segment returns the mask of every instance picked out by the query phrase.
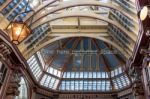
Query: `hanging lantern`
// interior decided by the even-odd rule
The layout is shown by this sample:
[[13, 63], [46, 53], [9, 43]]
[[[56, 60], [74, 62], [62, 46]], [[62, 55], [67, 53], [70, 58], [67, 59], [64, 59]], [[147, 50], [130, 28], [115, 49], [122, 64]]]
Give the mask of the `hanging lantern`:
[[150, 7], [149, 6], [145, 6], [141, 9], [140, 14], [140, 18], [143, 22], [148, 16], [149, 18], [149, 11]]
[[13, 22], [8, 26], [7, 31], [8, 35], [9, 35], [11, 40], [14, 44], [18, 44], [24, 40], [31, 32], [31, 31], [25, 23], [21, 22]]
[[148, 62], [148, 66], [150, 69], [150, 62]]

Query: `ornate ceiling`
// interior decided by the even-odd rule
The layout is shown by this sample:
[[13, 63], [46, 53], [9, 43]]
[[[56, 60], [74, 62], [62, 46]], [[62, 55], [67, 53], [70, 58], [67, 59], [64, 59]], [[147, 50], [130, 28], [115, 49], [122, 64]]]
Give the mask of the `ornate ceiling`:
[[[121, 0], [63, 0], [30, 0], [26, 12], [20, 15], [16, 14], [24, 11], [25, 7], [28, 3], [26, 0], [13, 0], [6, 8], [2, 9], [1, 13], [4, 18], [1, 23], [9, 23], [13, 20], [21, 21], [25, 22], [32, 29], [32, 34], [27, 37], [23, 42], [18, 45], [18, 47], [28, 64], [28, 68], [36, 82], [41, 86], [52, 90], [71, 91], [100, 91], [104, 92], [120, 90], [129, 86], [132, 82], [131, 78], [128, 76], [128, 72], [126, 70], [126, 62], [131, 56], [133, 52], [135, 41], [136, 43], [138, 32], [138, 22], [136, 14], [137, 13], [135, 7], [134, 0], [127, 0], [129, 1]], [[0, 27], [4, 28], [6, 24]], [[11, 9], [14, 7], [13, 12]]]

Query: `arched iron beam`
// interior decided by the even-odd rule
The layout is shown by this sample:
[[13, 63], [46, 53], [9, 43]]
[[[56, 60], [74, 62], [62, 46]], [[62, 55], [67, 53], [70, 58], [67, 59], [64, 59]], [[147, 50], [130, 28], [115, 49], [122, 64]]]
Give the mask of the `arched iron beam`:
[[[106, 57], [106, 55], [105, 57], [102, 53], [101, 55], [102, 57], [101, 58], [102, 60], [105, 64], [106, 69], [108, 73], [109, 78], [111, 86], [112, 86], [112, 90], [114, 91], [115, 89], [114, 84], [112, 80], [111, 74], [111, 70], [109, 66], [111, 66], [108, 61]], [[94, 39], [92, 39], [92, 42], [96, 47], [100, 52], [102, 50], [99, 46], [96, 40]]]
[[[63, 2], [59, 4], [59, 5], [54, 8], [53, 8], [42, 15], [37, 13], [34, 14], [38, 16], [37, 17], [38, 18], [33, 19], [33, 23], [34, 23], [43, 18], [57, 11], [62, 10], [66, 8], [74, 7], [79, 6], [99, 6], [108, 8], [113, 9], [118, 11], [124, 15], [131, 19], [134, 19], [130, 16], [132, 15], [130, 15], [124, 11], [121, 7], [113, 5], [110, 3], [103, 3], [98, 1], [92, 0], [81, 0], [83, 1], [79, 0], [75, 0], [77, 1], [73, 1]], [[36, 17], [37, 16], [32, 15], [32, 16]], [[26, 23], [28, 20], [25, 20]], [[40, 15], [42, 16], [39, 16]]]
[[[26, 58], [24, 59], [28, 59], [29, 58], [35, 53], [41, 49], [45, 47], [49, 44], [58, 40], [72, 37], [76, 37], [73, 35], [69, 35], [71, 36], [64, 36], [56, 37], [52, 39], [50, 39], [47, 41], [41, 44], [40, 44], [33, 49], [30, 49], [24, 52], [22, 52], [24, 57]], [[88, 37], [93, 38], [104, 41], [105, 42], [111, 45], [115, 48], [119, 50], [122, 54], [124, 54], [127, 59], [131, 56], [125, 52], [124, 49], [119, 46], [111, 40], [110, 40], [106, 37], [97, 37], [93, 35], [94, 36], [79, 36], [82, 37]]]
[[86, 12], [79, 11], [75, 12], [68, 12], [62, 13], [50, 18], [46, 18], [45, 20], [41, 20], [33, 24], [32, 23], [31, 29], [35, 29], [35, 28], [44, 24], [58, 19], [72, 17], [86, 17], [96, 19], [101, 20], [115, 26], [127, 35], [134, 41], [136, 41], [136, 35], [133, 33], [128, 31], [122, 26], [118, 23], [117, 22], [103, 16], [98, 15], [94, 13]]
[[56, 2], [57, 1], [59, 0], [51, 0], [47, 2], [46, 3], [41, 5], [36, 9], [35, 7], [34, 12], [35, 13], [31, 13], [26, 16], [29, 16], [25, 19], [26, 21], [26, 22], [30, 20], [32, 17], [36, 15], [46, 7]]

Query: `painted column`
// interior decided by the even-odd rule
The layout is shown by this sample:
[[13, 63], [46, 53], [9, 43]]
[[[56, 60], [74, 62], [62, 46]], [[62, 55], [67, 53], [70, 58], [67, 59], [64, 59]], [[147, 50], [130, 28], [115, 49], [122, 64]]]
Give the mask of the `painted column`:
[[149, 83], [150, 84], [149, 80], [150, 82], [150, 69], [149, 65], [150, 59], [150, 50], [148, 49], [142, 49], [141, 52], [142, 55], [143, 53], [144, 57], [142, 65], [143, 70], [142, 71], [142, 76], [144, 87], [144, 89], [145, 93], [144, 91], [145, 95], [145, 98], [148, 99], [149, 99], [150, 87]]
[[13, 72], [13, 74], [11, 76], [7, 89], [6, 94], [6, 98], [4, 99], [15, 99], [15, 97], [19, 95], [19, 90], [18, 89], [20, 86], [20, 84], [19, 84], [21, 80], [21, 77], [19, 73], [15, 72]]
[[118, 96], [118, 94], [112, 94], [113, 99], [119, 99]]
[[142, 79], [142, 70], [141, 66], [134, 66], [134, 71], [132, 72], [134, 81], [132, 88], [133, 94], [135, 98], [133, 99], [144, 99], [142, 98], [146, 99], [144, 97], [144, 90], [143, 85], [144, 87]]

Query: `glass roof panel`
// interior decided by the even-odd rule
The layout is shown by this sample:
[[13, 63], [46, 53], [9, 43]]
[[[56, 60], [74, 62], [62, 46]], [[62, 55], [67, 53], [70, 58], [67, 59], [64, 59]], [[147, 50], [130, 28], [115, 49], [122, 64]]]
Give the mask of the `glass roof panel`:
[[[55, 48], [59, 50], [59, 48], [63, 48], [59, 51], [66, 51], [71, 50], [73, 51], [72, 47], [61, 47], [62, 44], [63, 45], [68, 46], [66, 45], [71, 43], [67, 43], [66, 44], [66, 40], [60, 40], [59, 42], [61, 45], [57, 45], [57, 47], [50, 48], [51, 45], [46, 47], [42, 49], [34, 55], [27, 61], [31, 70], [31, 71], [35, 76], [37, 81], [42, 72], [41, 68], [47, 68], [46, 73], [42, 78], [40, 82], [40, 84], [48, 88], [53, 89], [58, 89], [62, 91], [81, 91], [79, 90], [89, 91], [93, 90], [94, 91], [100, 91], [104, 92], [111, 91], [113, 86], [110, 82], [113, 82], [115, 89], [120, 89], [125, 87], [129, 85], [130, 83], [129, 79], [123, 71], [122, 67], [117, 64], [122, 60], [117, 60], [115, 54], [107, 54], [107, 55], [103, 53], [98, 54], [96, 53], [85, 53], [86, 51], [79, 52], [83, 48], [77, 49], [75, 48], [76, 52], [77, 51], [80, 53], [72, 54], [74, 53], [66, 53], [68, 54], [57, 53], [49, 54], [45, 57], [50, 57], [52, 58], [47, 58], [47, 60], [43, 58], [43, 52], [41, 51], [45, 51], [44, 54], [45, 56], [46, 51], [49, 51], [49, 49], [54, 50], [56, 50], [52, 48]], [[96, 50], [100, 50], [98, 48], [102, 49], [106, 49], [106, 44], [103, 42], [98, 40], [94, 40], [94, 43], [91, 39], [87, 38], [82, 38], [82, 40], [77, 40], [80, 38], [76, 38], [76, 40], [72, 40], [71, 42], [72, 46], [76, 45], [77, 48], [79, 44], [82, 45], [88, 44], [88, 46], [83, 46], [84, 50], [93, 50], [91, 47], [96, 45]], [[52, 60], [52, 62], [48, 65], [47, 66], [49, 67], [45, 67], [46, 65], [45, 61], [49, 61], [48, 59]], [[74, 58], [68, 58], [72, 60], [71, 61], [67, 61], [67, 59], [70, 55]], [[61, 82], [60, 81], [60, 86], [57, 86], [59, 82], [59, 78], [63, 78]], [[99, 45], [96, 44], [97, 41]], [[108, 46], [107, 48], [109, 50], [110, 50]], [[79, 41], [78, 43], [75, 41]], [[112, 81], [109, 80], [113, 79], [112, 80]], [[54, 43], [57, 44], [59, 43]], [[40, 66], [43, 65], [45, 66]]]
[[38, 60], [34, 54], [27, 62], [31, 71], [36, 79], [38, 80], [41, 74], [42, 74], [42, 70], [40, 66], [40, 62], [39, 64]]
[[[122, 12], [102, 6], [88, 5], [79, 6], [79, 5], [74, 6], [75, 1], [90, 1], [88, 0], [57, 0], [51, 4], [47, 5], [49, 3], [53, 1], [53, 0], [13, 0], [9, 4], [4, 7], [1, 12], [4, 17], [9, 20], [5, 23], [8, 23], [12, 21], [27, 21], [25, 22], [31, 26], [32, 32], [21, 44], [25, 45], [23, 52], [28, 53], [24, 56], [31, 56], [27, 61], [29, 69], [36, 81], [46, 88], [51, 89], [65, 91], [102, 91], [104, 92], [113, 90], [113, 86], [117, 90], [127, 87], [131, 82], [129, 78], [123, 68], [126, 63], [126, 59], [128, 59], [132, 54], [138, 31], [136, 16], [137, 14], [134, 3], [135, 3], [135, 0], [94, 0], [101, 4], [99, 5], [107, 4], [112, 6], [116, 6]], [[88, 19], [85, 14], [84, 17], [80, 17], [85, 13], [90, 13], [91, 18], [95, 16], [104, 18], [111, 20], [113, 24], [108, 23], [103, 21], [96, 18], [93, 19], [88, 17]], [[76, 15], [68, 18], [61, 17], [60, 19], [54, 20], [54, 19], [64, 14], [70, 13]], [[47, 20], [51, 19], [54, 21], [48, 22], [47, 21], [42, 25], [40, 25], [35, 28], [32, 28], [36, 24], [42, 23], [43, 20]], [[27, 18], [35, 14], [31, 23], [27, 20]], [[9, 0], [0, 0], [0, 5], [2, 5]], [[27, 13], [23, 13], [27, 4], [29, 1], [29, 5], [27, 7]], [[40, 7], [44, 6], [44, 4], [48, 6], [43, 7], [40, 11], [36, 13]], [[36, 48], [36, 47], [40, 48], [42, 45], [43, 47], [37, 51]], [[118, 53], [108, 53], [112, 51], [116, 51]], [[71, 5], [72, 6], [62, 8], [60, 7]], [[121, 26], [122, 31], [117, 26]], [[63, 51], [69, 52], [65, 54]], [[117, 24], [116, 27], [114, 23], [118, 23]], [[34, 52], [34, 49], [38, 52]], [[62, 53], [58, 53], [59, 50]], [[19, 13], [23, 14], [18, 15]], [[128, 57], [125, 55], [128, 54]], [[51, 12], [53, 13], [46, 13]], [[42, 17], [40, 16], [45, 15]], [[46, 43], [51, 42], [48, 44]], [[119, 51], [124, 50], [121, 52]]]
[[[103, 92], [112, 91], [114, 87], [117, 90], [127, 87], [131, 82], [129, 78], [122, 68], [126, 63], [126, 55], [121, 53], [119, 50], [121, 49], [125, 50], [127, 54], [132, 53], [133, 41], [129, 36], [115, 26], [105, 22], [94, 19], [79, 17], [77, 16], [73, 18], [63, 18], [56, 20], [52, 22], [47, 22], [33, 29], [33, 33], [25, 42], [27, 49], [32, 49], [36, 46], [44, 44], [51, 40], [51, 43], [46, 45], [27, 60], [28, 65], [30, 70], [35, 78], [40, 84], [46, 88], [58, 90], [63, 91], [97, 91]], [[49, 13], [39, 20], [36, 22], [50, 19], [63, 14], [64, 13], [72, 12], [74, 14], [79, 14], [75, 12], [88, 12], [110, 19], [115, 22], [124, 24], [120, 27], [131, 33], [132, 29], [129, 26], [136, 28], [136, 26], [134, 27], [134, 22], [129, 18], [118, 11], [113, 10], [102, 6], [89, 6], [86, 5], [82, 6], [77, 6], [69, 7], [52, 12], [54, 13]], [[70, 2], [81, 1], [79, 0], [59, 0], [51, 4], [50, 4], [41, 10], [39, 15], [43, 15], [48, 12], [55, 9], [60, 7], [59, 4]], [[30, 6], [29, 4], [28, 10], [32, 9], [36, 11], [39, 7], [47, 4], [47, 2], [51, 2], [53, 0], [29, 0]], [[9, 20], [13, 20], [14, 17], [16, 20], [21, 20], [25, 18], [29, 14], [25, 14], [19, 15], [16, 19], [15, 17], [24, 7], [27, 2], [25, 2], [20, 4], [17, 8], [8, 18]], [[102, 3], [115, 5], [118, 7], [125, 6], [125, 4], [129, 6], [129, 8], [123, 8], [125, 9], [134, 8], [132, 5], [121, 0], [115, 0], [115, 2], [112, 0], [96, 0]], [[3, 16], [10, 12], [13, 7], [17, 4], [16, 0], [8, 6], [2, 12]], [[115, 50], [118, 53], [108, 53]], [[66, 38], [64, 39], [54, 40], [58, 38]], [[35, 16], [36, 21], [36, 17], [40, 19], [40, 16]], [[117, 45], [117, 49], [113, 47]], [[83, 36], [77, 34], [81, 33]], [[133, 2], [136, 0], [130, 0]], [[71, 36], [73, 38], [67, 38]], [[91, 50], [93, 52], [87, 52]], [[75, 37], [74, 35], [79, 35]], [[98, 35], [97, 37], [94, 35]], [[63, 53], [66, 51], [67, 53]]]

